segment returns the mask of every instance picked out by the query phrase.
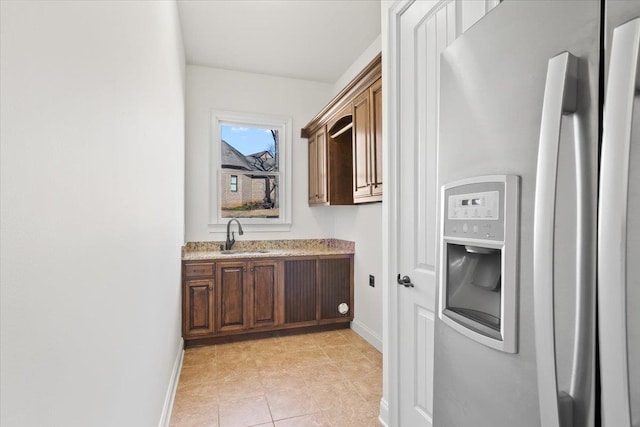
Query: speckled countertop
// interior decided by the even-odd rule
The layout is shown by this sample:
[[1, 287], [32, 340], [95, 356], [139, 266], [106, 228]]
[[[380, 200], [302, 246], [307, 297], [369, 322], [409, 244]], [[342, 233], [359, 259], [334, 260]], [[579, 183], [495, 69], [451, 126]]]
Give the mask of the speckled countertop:
[[232, 253], [224, 253], [220, 252], [220, 246], [224, 245], [224, 241], [200, 242], [188, 242], [182, 249], [182, 260], [226, 259], [247, 258], [265, 258], [299, 256], [354, 254], [355, 250], [355, 242], [336, 239], [298, 239], [296, 240], [272, 240], [250, 241], [239, 240], [234, 244]]

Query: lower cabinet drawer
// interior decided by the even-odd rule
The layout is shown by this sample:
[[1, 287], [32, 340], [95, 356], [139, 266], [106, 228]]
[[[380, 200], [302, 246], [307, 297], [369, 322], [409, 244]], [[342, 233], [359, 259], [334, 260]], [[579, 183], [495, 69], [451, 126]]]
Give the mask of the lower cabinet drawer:
[[192, 263], [190, 264], [185, 264], [184, 273], [185, 278], [197, 277], [208, 276], [214, 276], [214, 263]]

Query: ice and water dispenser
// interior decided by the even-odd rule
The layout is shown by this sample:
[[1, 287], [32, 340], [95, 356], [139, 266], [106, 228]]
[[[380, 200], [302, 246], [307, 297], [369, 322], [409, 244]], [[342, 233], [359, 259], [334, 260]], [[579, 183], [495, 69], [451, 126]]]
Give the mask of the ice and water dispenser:
[[511, 353], [517, 353], [517, 282], [519, 207], [519, 177], [514, 175], [494, 175], [471, 178], [450, 183], [442, 187], [441, 198], [442, 213], [440, 259], [439, 317], [442, 321], [466, 336], [492, 348]]

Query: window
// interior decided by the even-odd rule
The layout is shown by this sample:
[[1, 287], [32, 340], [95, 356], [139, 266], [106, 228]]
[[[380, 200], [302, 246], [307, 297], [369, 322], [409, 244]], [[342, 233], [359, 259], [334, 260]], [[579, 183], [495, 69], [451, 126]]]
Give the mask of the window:
[[215, 231], [220, 231], [220, 226], [225, 225], [230, 218], [240, 218], [243, 225], [249, 225], [248, 230], [272, 230], [278, 226], [288, 229], [290, 222], [290, 206], [291, 184], [289, 176], [290, 160], [291, 120], [282, 118], [248, 114], [213, 112], [211, 186], [211, 213], [210, 227]]

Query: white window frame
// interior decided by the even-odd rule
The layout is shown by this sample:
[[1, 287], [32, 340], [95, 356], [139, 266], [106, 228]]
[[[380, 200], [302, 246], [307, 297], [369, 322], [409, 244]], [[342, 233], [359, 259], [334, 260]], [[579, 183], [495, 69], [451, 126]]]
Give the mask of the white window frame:
[[292, 171], [291, 151], [292, 139], [292, 121], [291, 117], [276, 116], [254, 113], [248, 113], [221, 111], [212, 111], [210, 153], [209, 222], [208, 226], [210, 233], [226, 231], [226, 225], [230, 218], [222, 218], [220, 210], [220, 184], [222, 171], [221, 164], [221, 126], [226, 125], [248, 127], [261, 127], [278, 130], [280, 138], [278, 150], [280, 191], [278, 195], [279, 199], [279, 218], [239, 218], [245, 231], [289, 231], [291, 227]]

